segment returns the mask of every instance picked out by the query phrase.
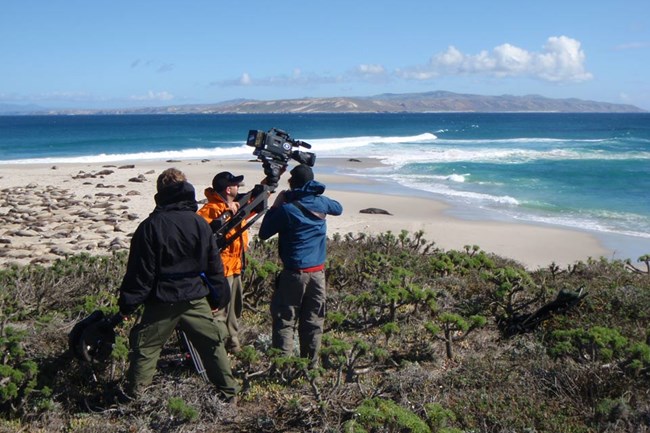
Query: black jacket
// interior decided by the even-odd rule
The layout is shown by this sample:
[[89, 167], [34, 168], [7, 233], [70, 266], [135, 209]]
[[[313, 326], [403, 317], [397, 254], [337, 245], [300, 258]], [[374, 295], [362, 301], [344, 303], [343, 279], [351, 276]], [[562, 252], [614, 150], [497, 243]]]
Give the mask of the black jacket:
[[156, 208], [137, 228], [132, 238], [126, 273], [121, 284], [118, 304], [122, 314], [130, 314], [142, 303], [171, 303], [198, 299], [211, 294], [211, 306], [223, 308], [229, 302], [230, 292], [227, 281], [224, 276], [222, 263], [211, 228], [203, 218], [196, 214], [197, 207], [194, 188], [191, 184], [184, 182], [171, 185], [160, 190], [155, 196]]

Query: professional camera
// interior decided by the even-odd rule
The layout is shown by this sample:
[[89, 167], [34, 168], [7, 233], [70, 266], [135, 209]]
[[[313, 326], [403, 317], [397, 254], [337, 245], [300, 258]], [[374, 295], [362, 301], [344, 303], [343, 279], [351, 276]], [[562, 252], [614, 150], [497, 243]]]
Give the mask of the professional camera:
[[264, 172], [267, 177], [267, 185], [273, 188], [276, 186], [281, 174], [286, 167], [289, 160], [292, 159], [302, 164], [313, 166], [315, 162], [316, 154], [309, 152], [304, 152], [297, 150], [293, 150], [293, 147], [303, 147], [310, 149], [311, 145], [303, 141], [291, 139], [287, 132], [272, 127], [268, 132], [257, 130], [250, 130], [248, 134], [247, 145], [255, 148], [253, 153], [263, 164]]
[[310, 149], [311, 145], [303, 141], [291, 139], [287, 132], [272, 127], [268, 132], [257, 130], [249, 130], [246, 145], [256, 148], [253, 152], [262, 163], [266, 177], [263, 181], [246, 194], [238, 195], [237, 201], [240, 205], [239, 210], [235, 213], [226, 212], [219, 217], [214, 219], [210, 224], [220, 250], [226, 248], [236, 238], [265, 213], [267, 209], [267, 197], [276, 189], [280, 177], [286, 168], [290, 159], [313, 167], [316, 157], [314, 153], [295, 150], [292, 148], [301, 146]]

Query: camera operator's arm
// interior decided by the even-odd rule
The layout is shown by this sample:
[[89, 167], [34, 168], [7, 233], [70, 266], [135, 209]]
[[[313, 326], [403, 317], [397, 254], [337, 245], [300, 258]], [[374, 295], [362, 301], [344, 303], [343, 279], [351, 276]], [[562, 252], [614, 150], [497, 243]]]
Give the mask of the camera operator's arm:
[[285, 202], [285, 192], [281, 191], [277, 196], [274, 203], [267, 211], [264, 217], [258, 234], [261, 240], [265, 240], [278, 233], [282, 227], [285, 227], [288, 222], [288, 218], [286, 212], [282, 206]]
[[276, 197], [274, 202], [272, 206], [271, 205], [272, 208], [276, 208], [280, 206], [286, 202], [285, 193], [285, 191], [280, 191]]

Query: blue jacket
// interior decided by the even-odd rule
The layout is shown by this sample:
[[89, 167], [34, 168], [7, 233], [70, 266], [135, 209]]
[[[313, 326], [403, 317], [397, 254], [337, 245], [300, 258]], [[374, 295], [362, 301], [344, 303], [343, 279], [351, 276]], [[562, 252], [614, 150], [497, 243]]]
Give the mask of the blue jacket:
[[[259, 230], [259, 236], [263, 241], [278, 233], [279, 254], [285, 269], [298, 270], [320, 265], [325, 263], [326, 257], [326, 238], [327, 230], [324, 215], [340, 215], [343, 207], [336, 201], [322, 195], [325, 190], [325, 185], [313, 180], [301, 187], [285, 192], [285, 203], [278, 207], [271, 207], [265, 215]], [[322, 218], [312, 213], [322, 214]]]

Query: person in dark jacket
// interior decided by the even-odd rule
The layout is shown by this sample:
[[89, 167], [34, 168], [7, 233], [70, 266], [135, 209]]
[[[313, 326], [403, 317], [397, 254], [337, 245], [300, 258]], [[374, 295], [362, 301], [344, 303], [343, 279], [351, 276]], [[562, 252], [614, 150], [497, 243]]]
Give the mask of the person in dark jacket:
[[185, 174], [171, 167], [160, 174], [157, 181], [156, 208], [137, 228], [132, 238], [126, 273], [121, 284], [118, 304], [122, 315], [127, 316], [133, 313], [140, 305], [144, 305], [140, 321], [131, 331], [130, 338], [129, 368], [127, 374], [127, 395], [136, 396], [152, 381], [161, 349], [178, 325], [184, 332], [199, 353], [209, 379], [218, 389], [226, 400], [234, 398], [238, 390], [238, 385], [232, 374], [228, 357], [224, 347], [227, 330], [212, 320], [212, 309], [225, 307], [229, 301], [229, 291], [219, 253], [211, 228], [203, 218], [196, 214], [197, 206], [194, 187], [186, 181]]
[[314, 180], [312, 169], [308, 165], [302, 164], [291, 170], [289, 182], [291, 190], [280, 192], [275, 201], [264, 217], [258, 235], [263, 241], [278, 233], [279, 256], [283, 264], [283, 269], [278, 278], [271, 302], [272, 326], [272, 345], [287, 355], [291, 355], [293, 351], [294, 332], [297, 324], [300, 346], [300, 356], [309, 359], [311, 368], [317, 366], [324, 323], [326, 294], [325, 268], [327, 231], [325, 215], [340, 215], [343, 207], [336, 201], [322, 195], [326, 186]]

